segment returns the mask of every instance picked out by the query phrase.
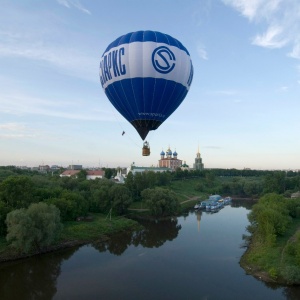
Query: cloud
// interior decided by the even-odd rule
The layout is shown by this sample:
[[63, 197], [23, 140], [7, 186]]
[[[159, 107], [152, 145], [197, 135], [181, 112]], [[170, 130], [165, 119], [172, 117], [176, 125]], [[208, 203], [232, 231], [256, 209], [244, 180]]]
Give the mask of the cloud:
[[292, 49], [288, 52], [288, 56], [298, 59], [300, 59], [300, 4], [299, 0], [223, 0], [223, 3], [234, 8], [251, 22], [262, 25], [264, 28], [264, 33], [257, 33], [251, 42], [255, 45], [268, 48], [278, 48], [289, 47]]
[[25, 126], [24, 124], [16, 123], [3, 123], [5, 124], [0, 124], [0, 130], [16, 131], [25, 130]]
[[197, 45], [197, 52], [200, 58], [204, 59], [205, 60], [209, 59], [208, 58], [206, 50], [203, 48], [205, 47], [203, 47], [199, 45], [198, 47]]
[[30, 138], [35, 138], [39, 136], [38, 134], [33, 132], [33, 130], [29, 128], [24, 124], [22, 123], [11, 122], [7, 123], [4, 123], [0, 124], [0, 139], [11, 139]]
[[5, 57], [16, 57], [45, 62], [50, 64], [60, 69], [73, 76], [92, 81], [98, 82], [98, 78], [97, 74], [98, 70], [98, 58], [86, 55], [75, 49], [67, 46], [51, 45], [47, 45], [41, 41], [36, 41], [32, 36], [32, 38], [15, 34], [15, 37], [19, 36], [19, 38], [10, 39], [3, 42], [1, 42], [1, 36], [13, 36], [13, 34], [0, 32], [0, 56]]
[[[0, 25], [0, 58], [16, 58], [25, 62], [36, 63], [40, 66], [41, 61], [43, 65], [47, 64], [53, 68], [68, 75], [79, 78], [95, 82], [99, 82], [98, 72], [99, 62], [99, 56], [98, 49], [94, 46], [90, 45], [91, 41], [89, 36], [82, 36], [80, 32], [70, 30], [66, 24], [67, 20], [60, 15], [54, 13], [50, 10], [44, 10], [39, 13], [35, 13], [30, 10], [20, 10], [13, 7], [6, 7], [7, 12], [0, 11], [0, 19], [3, 21]], [[15, 59], [11, 64], [16, 63]]]
[[282, 86], [282, 88], [281, 86], [279, 90], [283, 92], [287, 91], [289, 88], [288, 86]]
[[221, 90], [217, 91], [211, 91], [207, 93], [209, 94], [214, 95], [218, 95], [231, 96], [236, 95], [239, 93], [235, 90]]
[[283, 32], [283, 28], [278, 26], [270, 26], [265, 33], [261, 35], [257, 35], [253, 40], [253, 44], [264, 47], [269, 48], [281, 48], [286, 45], [289, 41], [287, 37], [282, 37]]
[[68, 8], [71, 8], [72, 6], [81, 11], [88, 14], [91, 14], [91, 12], [82, 6], [78, 0], [57, 0], [57, 1], [59, 4], [64, 6]]
[[[78, 99], [69, 102], [67, 101], [60, 101], [56, 98], [55, 101], [26, 95], [12, 92], [6, 94], [0, 91], [0, 113], [4, 114], [24, 116], [35, 115], [49, 117], [54, 117], [66, 119], [76, 120], [99, 121], [116, 121], [116, 119], [111, 111], [99, 110], [98, 105], [95, 107], [86, 105], [86, 101]], [[12, 128], [17, 125], [10, 124], [11, 129]]]
[[37, 136], [38, 135], [30, 134], [1, 134], [0, 132], [0, 139], [13, 139], [28, 138], [36, 138]]

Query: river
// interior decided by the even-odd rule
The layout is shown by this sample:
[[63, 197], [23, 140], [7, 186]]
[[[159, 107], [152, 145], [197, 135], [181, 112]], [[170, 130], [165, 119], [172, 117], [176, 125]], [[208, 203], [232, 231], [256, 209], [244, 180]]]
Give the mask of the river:
[[97, 243], [60, 251], [14, 262], [2, 263], [0, 267], [0, 300], [67, 299], [131, 299], [220, 299], [224, 300], [229, 299], [265, 299], [300, 299], [300, 287], [287, 287], [265, 283], [245, 273], [238, 263], [245, 250], [242, 237], [248, 224], [247, 215], [251, 208], [251, 202], [234, 201], [231, 206], [226, 206], [218, 212], [213, 214], [204, 212], [197, 213], [192, 211], [171, 220], [151, 222], [143, 222], [145, 229], [138, 232], [129, 232], [116, 235], [110, 240], [104, 243]]

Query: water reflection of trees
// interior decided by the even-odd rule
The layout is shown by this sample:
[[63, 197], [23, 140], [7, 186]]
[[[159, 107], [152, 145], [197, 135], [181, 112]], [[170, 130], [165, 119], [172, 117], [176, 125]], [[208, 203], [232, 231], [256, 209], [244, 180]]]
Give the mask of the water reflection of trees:
[[290, 287], [286, 287], [283, 292], [283, 294], [286, 298], [288, 300], [299, 300], [300, 298], [300, 287], [298, 286], [294, 286]]
[[39, 299], [52, 299], [56, 292], [56, 281], [61, 271], [60, 267], [63, 260], [66, 260], [71, 257], [78, 248], [71, 248], [66, 251], [61, 252], [61, 254], [54, 253], [38, 256], [23, 260], [1, 264], [0, 271], [0, 299], [20, 299], [24, 300], [28, 299], [32, 300]]
[[157, 248], [163, 245], [167, 241], [171, 241], [177, 237], [178, 233], [181, 228], [181, 225], [178, 225], [178, 220], [174, 218], [167, 220], [144, 221], [139, 221], [143, 227], [143, 229], [138, 231], [124, 232], [120, 234], [115, 235], [108, 240], [102, 243], [93, 243], [94, 248], [101, 252], [109, 251], [111, 253], [116, 255], [120, 255], [131, 245], [138, 246], [140, 245], [147, 248]]
[[247, 209], [247, 210], [251, 210], [253, 205], [258, 202], [254, 200], [244, 199], [233, 199], [231, 203], [231, 207], [236, 207], [234, 208], [243, 207]]

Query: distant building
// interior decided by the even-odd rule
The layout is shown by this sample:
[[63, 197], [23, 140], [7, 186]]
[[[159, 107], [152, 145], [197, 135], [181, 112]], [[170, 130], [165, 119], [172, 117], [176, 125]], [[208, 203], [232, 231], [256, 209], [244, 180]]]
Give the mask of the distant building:
[[300, 198], [300, 191], [297, 192], [292, 194], [291, 197], [291, 198], [295, 199], [296, 198]]
[[157, 162], [159, 162], [159, 167], [162, 168], [168, 168], [174, 171], [178, 168], [180, 168], [182, 164], [182, 160], [178, 159], [177, 156], [178, 155], [176, 151], [176, 149], [172, 154], [172, 152], [169, 147], [168, 149], [166, 152], [166, 153], [162, 150], [161, 154], [160, 152], [161, 159]]
[[50, 169], [49, 165], [39, 165], [38, 170], [42, 173], [48, 173], [46, 172], [50, 171]]
[[82, 170], [82, 165], [69, 165], [68, 170]]
[[52, 171], [58, 170], [62, 168], [63, 167], [61, 167], [57, 165], [52, 165], [51, 168]]
[[134, 165], [134, 163], [129, 167], [127, 169], [127, 175], [131, 172], [134, 176], [137, 173], [149, 172], [150, 171], [157, 173], [157, 172], [161, 172], [172, 171], [170, 168], [162, 167], [138, 167]]
[[81, 171], [77, 170], [68, 170], [64, 171], [61, 175], [60, 173], [60, 177], [70, 177], [72, 176], [77, 177], [77, 174]]
[[105, 175], [105, 171], [101, 170], [95, 170], [91, 171], [90, 170], [86, 171], [86, 179], [91, 180], [89, 179], [104, 178]]
[[[105, 175], [105, 171], [101, 170], [87, 170], [86, 173], [87, 174], [86, 177], [87, 180], [93, 180], [97, 178], [98, 178], [102, 179]], [[73, 176], [77, 178], [77, 176], [80, 172], [82, 170], [67, 170], [60, 174], [60, 177], [69, 177]]]
[[181, 170], [189, 170], [189, 165], [186, 164], [186, 161], [184, 161], [184, 162], [181, 166]]
[[105, 171], [101, 170], [87, 170], [86, 173], [87, 171], [86, 179], [89, 180], [93, 180], [97, 178], [101, 178], [100, 179], [104, 178], [105, 174]]
[[117, 183], [123, 183], [121, 184], [125, 183], [125, 176], [123, 175], [121, 170], [120, 170], [116, 173], [118, 174], [114, 177], [114, 181]]
[[195, 162], [193, 165], [193, 169], [198, 170], [203, 170], [204, 168], [204, 164], [202, 163], [202, 159], [200, 153], [199, 148], [198, 146], [198, 151], [196, 155]]

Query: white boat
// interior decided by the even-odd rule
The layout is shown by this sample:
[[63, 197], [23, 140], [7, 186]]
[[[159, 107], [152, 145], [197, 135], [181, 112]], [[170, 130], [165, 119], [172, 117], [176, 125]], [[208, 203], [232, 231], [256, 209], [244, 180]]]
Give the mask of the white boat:
[[228, 196], [223, 199], [224, 201], [224, 205], [228, 205], [230, 202], [231, 204], [232, 198]]

